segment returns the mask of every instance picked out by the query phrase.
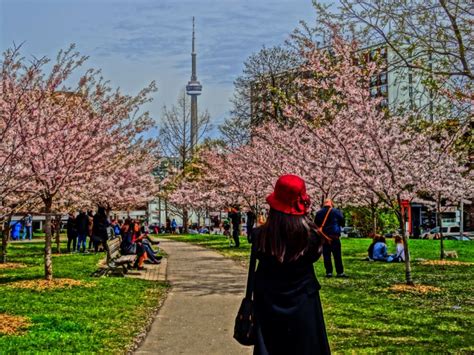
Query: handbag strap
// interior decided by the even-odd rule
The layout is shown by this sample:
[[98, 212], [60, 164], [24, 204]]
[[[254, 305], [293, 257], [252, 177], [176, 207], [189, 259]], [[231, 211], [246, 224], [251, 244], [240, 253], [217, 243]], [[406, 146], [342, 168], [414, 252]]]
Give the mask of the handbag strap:
[[332, 209], [332, 207], [329, 207], [324, 219], [321, 226], [319, 227], [318, 227], [317, 231], [328, 240], [331, 240], [323, 231], [324, 226], [330, 213]]
[[255, 282], [255, 278], [256, 258], [256, 238], [254, 233], [254, 237], [252, 239], [250, 258], [250, 263], [249, 267], [247, 280], [246, 293], [245, 298], [251, 300], [253, 294]]

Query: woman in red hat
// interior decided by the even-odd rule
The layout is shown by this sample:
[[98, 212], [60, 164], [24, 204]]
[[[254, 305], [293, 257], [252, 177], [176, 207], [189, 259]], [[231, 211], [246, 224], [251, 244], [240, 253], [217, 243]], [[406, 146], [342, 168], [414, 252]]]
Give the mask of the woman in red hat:
[[275, 186], [274, 192], [267, 197], [270, 210], [266, 224], [254, 230], [253, 237], [259, 262], [256, 272], [254, 297], [257, 326], [257, 338], [253, 354], [329, 354], [330, 352], [319, 294], [320, 287], [314, 272], [313, 263], [320, 257], [324, 237], [317, 233], [317, 227], [307, 216], [311, 201], [306, 193], [304, 180], [294, 175], [280, 176]]

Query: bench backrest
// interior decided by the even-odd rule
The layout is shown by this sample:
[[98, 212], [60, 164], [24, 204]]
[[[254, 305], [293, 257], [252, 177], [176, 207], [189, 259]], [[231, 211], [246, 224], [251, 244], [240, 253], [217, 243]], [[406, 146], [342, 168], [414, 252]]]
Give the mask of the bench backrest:
[[119, 237], [115, 238], [107, 240], [107, 244], [108, 248], [107, 253], [107, 257], [109, 260], [113, 260], [114, 259], [120, 255], [120, 251], [121, 239], [122, 238]]

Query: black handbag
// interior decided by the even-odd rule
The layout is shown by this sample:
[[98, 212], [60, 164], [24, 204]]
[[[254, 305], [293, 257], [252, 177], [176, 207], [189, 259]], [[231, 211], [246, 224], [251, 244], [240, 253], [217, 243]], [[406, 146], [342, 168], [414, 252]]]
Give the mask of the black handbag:
[[254, 306], [253, 295], [255, 280], [256, 254], [255, 247], [255, 240], [252, 245], [250, 259], [246, 290], [246, 294], [241, 303], [237, 316], [235, 320], [234, 333], [233, 337], [241, 344], [247, 346], [255, 345], [256, 335], [256, 323]]

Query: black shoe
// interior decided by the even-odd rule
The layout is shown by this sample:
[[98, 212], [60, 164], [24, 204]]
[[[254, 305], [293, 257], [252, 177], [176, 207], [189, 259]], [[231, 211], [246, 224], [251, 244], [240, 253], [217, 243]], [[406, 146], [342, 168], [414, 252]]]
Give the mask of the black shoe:
[[337, 274], [336, 277], [339, 278], [348, 278], [348, 276], [344, 273], [340, 273], [342, 274]]
[[332, 273], [327, 273], [326, 276], [326, 278], [331, 278], [333, 276]]

